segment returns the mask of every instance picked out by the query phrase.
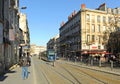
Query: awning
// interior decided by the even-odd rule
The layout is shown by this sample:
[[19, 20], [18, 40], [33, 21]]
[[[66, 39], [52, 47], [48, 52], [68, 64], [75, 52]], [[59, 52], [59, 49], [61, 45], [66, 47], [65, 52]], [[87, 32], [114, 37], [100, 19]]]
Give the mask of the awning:
[[92, 52], [88, 51], [90, 52], [84, 52], [81, 54], [111, 54], [113, 53], [105, 52]]

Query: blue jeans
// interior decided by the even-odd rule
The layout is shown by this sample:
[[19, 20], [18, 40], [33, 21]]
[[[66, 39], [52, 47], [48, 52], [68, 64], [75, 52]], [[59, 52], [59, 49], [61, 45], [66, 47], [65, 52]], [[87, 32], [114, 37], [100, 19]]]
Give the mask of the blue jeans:
[[28, 78], [28, 67], [22, 67], [22, 77], [23, 79]]

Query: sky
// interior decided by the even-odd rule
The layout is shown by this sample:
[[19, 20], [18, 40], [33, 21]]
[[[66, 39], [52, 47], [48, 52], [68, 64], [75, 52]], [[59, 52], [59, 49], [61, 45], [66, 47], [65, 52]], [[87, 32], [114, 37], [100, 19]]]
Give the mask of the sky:
[[20, 7], [25, 6], [28, 8], [24, 10], [21, 10], [22, 13], [26, 13], [27, 15], [28, 25], [30, 33], [30, 44], [35, 44], [39, 46], [46, 46], [47, 42], [52, 38], [58, 34], [59, 34], [59, 31], [60, 25], [62, 22], [62, 21], [66, 22], [68, 21], [68, 17], [74, 10], [79, 11], [81, 8], [81, 4], [86, 4], [86, 8], [94, 9], [98, 8], [101, 4], [106, 3], [107, 7], [112, 8], [120, 7], [120, 0], [20, 0]]

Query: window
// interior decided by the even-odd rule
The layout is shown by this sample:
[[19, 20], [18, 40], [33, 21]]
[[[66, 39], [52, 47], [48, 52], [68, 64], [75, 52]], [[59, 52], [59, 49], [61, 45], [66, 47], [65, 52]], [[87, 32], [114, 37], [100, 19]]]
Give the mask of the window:
[[87, 42], [90, 42], [90, 35], [87, 35]]
[[101, 46], [98, 46], [98, 49], [101, 49]]
[[98, 28], [98, 32], [102, 31], [100, 29], [100, 25], [98, 25], [97, 28]]
[[92, 15], [92, 22], [95, 22], [95, 17], [96, 16]]
[[111, 21], [111, 17], [108, 17], [108, 23], [112, 22]]
[[100, 23], [100, 16], [97, 16], [97, 22]]
[[87, 14], [86, 19], [88, 21], [90, 21], [90, 16], [91, 15]]
[[95, 31], [95, 26], [96, 25], [92, 24], [92, 33], [96, 32]]
[[0, 0], [0, 18], [3, 18], [3, 0]]
[[106, 18], [107, 17], [103, 16], [103, 23], [106, 23]]
[[100, 36], [100, 35], [98, 35], [98, 42], [100, 45], [100, 39], [101, 41]]
[[87, 24], [87, 33], [90, 33], [90, 24]]
[[95, 35], [92, 35], [92, 42], [95, 42]]
[[103, 31], [106, 31], [106, 26], [103, 26]]

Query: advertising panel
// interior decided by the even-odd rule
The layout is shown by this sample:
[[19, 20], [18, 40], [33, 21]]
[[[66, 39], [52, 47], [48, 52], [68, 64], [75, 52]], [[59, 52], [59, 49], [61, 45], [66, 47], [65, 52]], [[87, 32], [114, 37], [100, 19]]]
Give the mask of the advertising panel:
[[55, 51], [53, 49], [50, 49], [47, 51], [48, 61], [55, 61]]

